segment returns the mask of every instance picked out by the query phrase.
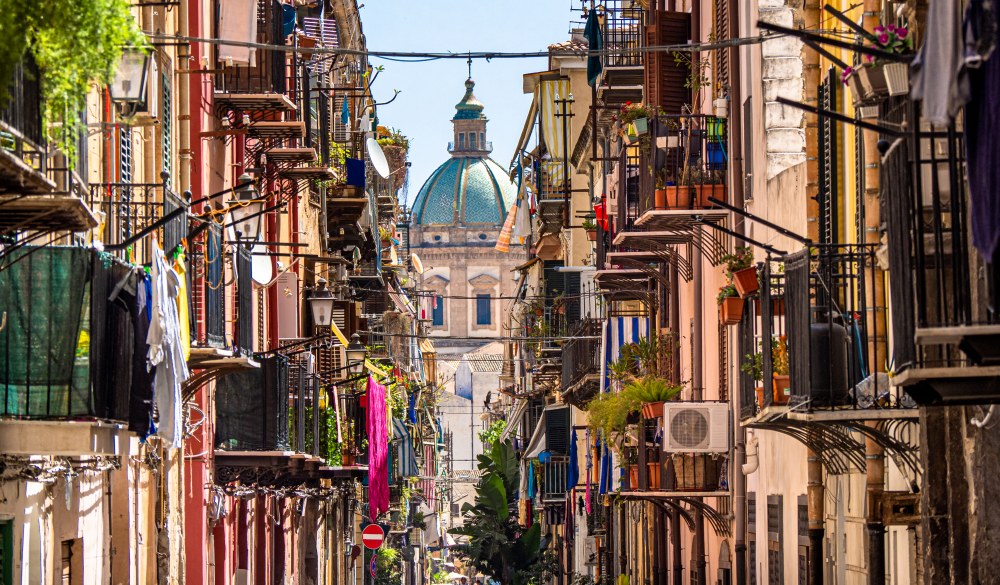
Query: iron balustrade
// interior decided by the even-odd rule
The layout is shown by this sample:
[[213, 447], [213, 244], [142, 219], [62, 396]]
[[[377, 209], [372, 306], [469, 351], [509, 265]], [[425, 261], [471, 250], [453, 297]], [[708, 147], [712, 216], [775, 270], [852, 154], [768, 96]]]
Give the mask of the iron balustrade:
[[493, 148], [492, 141], [486, 141], [479, 143], [460, 143], [457, 145], [452, 141], [448, 141], [448, 153], [462, 153], [466, 152], [471, 153], [480, 153], [484, 152], [488, 153], [492, 152]]
[[542, 502], [555, 502], [564, 500], [567, 493], [567, 485], [569, 473], [569, 457], [553, 456], [548, 461], [540, 464], [541, 470], [540, 494]]
[[568, 338], [563, 344], [562, 359], [562, 392], [566, 391], [575, 385], [587, 375], [600, 373], [600, 341], [599, 336], [601, 332], [600, 320], [589, 318], [581, 321], [571, 329]]
[[201, 297], [204, 307], [202, 312], [204, 317], [204, 338], [197, 341], [211, 347], [224, 347], [226, 335], [225, 324], [225, 263], [223, 241], [223, 226], [215, 224], [208, 227], [204, 233], [201, 248], [204, 268], [202, 275]]
[[610, 0], [603, 3], [605, 10], [603, 34], [604, 46], [608, 52], [605, 56], [603, 65], [608, 68], [623, 67], [641, 67], [644, 62], [644, 56], [641, 50], [645, 43], [645, 9], [630, 0]]
[[8, 99], [0, 110], [0, 148], [10, 152], [41, 172], [45, 172], [45, 148], [46, 140], [42, 118], [41, 79], [40, 72], [29, 52], [25, 57], [14, 69], [13, 76], [8, 85]]
[[933, 131], [920, 123], [918, 105], [905, 99], [890, 99], [882, 108], [880, 119], [910, 128], [909, 135], [887, 152], [880, 168], [881, 197], [888, 241], [888, 261], [894, 285], [891, 290], [894, 311], [892, 360], [897, 371], [912, 367], [963, 367], [969, 365], [969, 357], [953, 344], [930, 342], [915, 344], [915, 334], [922, 329], [963, 326], [968, 334], [974, 334], [975, 326], [996, 324], [1000, 275], [996, 268], [1000, 254], [986, 262], [970, 244], [970, 205], [966, 173], [966, 156], [963, 132], [955, 124]]
[[[704, 115], [664, 115], [647, 119], [647, 133], [637, 136], [635, 145], [623, 145], [619, 152], [617, 183], [618, 187], [618, 212], [616, 225], [621, 229], [632, 230], [634, 222], [647, 211], [673, 209], [698, 209], [714, 207], [708, 197], [725, 200], [727, 192], [728, 155], [726, 151], [727, 124], [725, 119]], [[657, 200], [656, 190], [664, 190], [661, 202]]]
[[152, 237], [155, 237], [162, 249], [169, 252], [181, 244], [188, 232], [188, 215], [182, 212], [144, 237], [121, 249], [114, 249], [141, 233], [164, 217], [186, 205], [183, 199], [162, 183], [101, 183], [90, 185], [88, 204], [100, 217], [100, 225], [95, 236], [117, 257], [135, 262], [147, 264], [152, 261]]

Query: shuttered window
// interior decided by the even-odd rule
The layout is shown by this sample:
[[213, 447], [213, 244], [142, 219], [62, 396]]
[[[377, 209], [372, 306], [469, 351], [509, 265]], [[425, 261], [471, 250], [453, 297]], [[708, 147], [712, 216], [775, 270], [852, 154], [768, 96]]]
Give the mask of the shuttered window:
[[545, 415], [547, 450], [553, 455], [568, 455], [569, 451], [570, 433], [570, 415], [568, 406], [563, 408], [546, 409]]
[[[682, 113], [683, 106], [691, 102], [691, 92], [685, 85], [690, 72], [686, 67], [676, 65], [672, 53], [661, 51], [647, 53], [644, 64], [645, 84], [648, 94], [647, 102], [660, 106], [670, 115], [678, 115]], [[651, 26], [647, 27], [646, 46], [679, 45], [686, 44], [690, 38], [691, 24], [689, 13], [669, 11], [655, 11], [652, 15]]]
[[491, 298], [489, 294], [476, 294], [476, 317], [478, 325], [492, 325], [491, 314]]
[[133, 175], [132, 136], [132, 132], [130, 126], [121, 126], [119, 129], [119, 182], [124, 183], [131, 183]]
[[444, 313], [443, 296], [437, 295], [435, 297], [435, 301], [432, 313], [432, 325], [440, 327], [444, 325]]
[[[713, 52], [714, 57], [713, 72], [713, 98], [720, 98], [729, 96], [730, 81], [729, 76], [729, 48], [723, 48]], [[728, 4], [729, 0], [715, 0], [713, 7], [713, 23], [715, 41], [722, 41], [730, 38]]]
[[782, 521], [783, 517], [782, 496], [778, 495], [768, 495], [767, 503], [768, 548], [767, 552], [768, 566], [768, 585], [782, 585], [784, 574], [782, 542]]
[[173, 130], [172, 123], [172, 89], [170, 76], [168, 72], [164, 71], [161, 75], [162, 100], [161, 135], [161, 149], [162, 171], [169, 175], [172, 171], [172, 157], [173, 149], [172, 134]]
[[747, 531], [748, 553], [748, 583], [751, 585], [757, 585], [756, 533], [756, 496], [755, 492], [747, 492]]

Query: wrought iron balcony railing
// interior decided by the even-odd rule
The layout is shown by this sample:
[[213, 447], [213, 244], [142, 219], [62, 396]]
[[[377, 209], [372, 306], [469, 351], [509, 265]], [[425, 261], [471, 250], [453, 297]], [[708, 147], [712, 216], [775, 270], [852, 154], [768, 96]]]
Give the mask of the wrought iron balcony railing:
[[252, 271], [252, 257], [250, 249], [238, 243], [236, 250], [235, 258], [236, 272], [236, 317], [235, 332], [236, 350], [245, 353], [250, 353], [254, 352], [255, 322], [255, 316]]
[[[775, 273], [769, 264], [761, 264], [759, 301], [745, 303], [739, 338], [743, 416], [752, 416], [757, 409], [774, 405], [789, 405], [803, 411], [843, 408], [858, 409], [910, 408], [916, 405], [905, 393], [890, 384], [888, 376], [879, 370], [890, 362], [886, 342], [886, 296], [873, 245], [818, 245], [783, 257], [784, 274]], [[761, 379], [755, 380], [751, 372], [756, 370]]]
[[285, 50], [285, 35], [283, 29], [283, 4], [278, 0], [258, 0], [256, 42], [263, 45], [273, 45], [276, 49], [265, 49], [257, 48], [250, 51], [249, 64], [236, 62], [217, 51], [220, 72], [216, 76], [216, 87], [218, 92], [236, 94], [286, 94], [291, 88], [289, 82], [294, 83], [299, 70], [296, 55]]
[[93, 211], [98, 214], [101, 224], [95, 234], [95, 238], [103, 242], [106, 248], [120, 258], [140, 263], [148, 264], [152, 259], [152, 237], [155, 236], [160, 246], [167, 252], [179, 246], [188, 233], [188, 216], [181, 212], [172, 219], [139, 239], [134, 239], [163, 218], [186, 205], [183, 199], [162, 183], [104, 183], [91, 185], [88, 203]]
[[600, 320], [589, 318], [580, 321], [571, 330], [569, 337], [563, 344], [562, 361], [562, 390], [565, 392], [576, 385], [586, 376], [599, 373], [601, 361], [600, 356]]
[[623, 67], [641, 67], [643, 63], [643, 53], [641, 49], [645, 43], [645, 26], [646, 20], [645, 9], [636, 2], [629, 0], [610, 0], [603, 3], [605, 8], [605, 15], [603, 35], [605, 47], [609, 51], [604, 60], [604, 66], [608, 68]]
[[542, 502], [558, 502], [564, 500], [568, 491], [567, 486], [569, 474], [569, 458], [552, 456], [548, 462], [541, 464], [541, 472], [540, 493]]
[[490, 153], [493, 149], [492, 141], [485, 141], [478, 143], [460, 143], [456, 145], [454, 142], [448, 142], [448, 153]]
[[41, 79], [39, 71], [29, 53], [21, 63], [15, 67], [14, 76], [8, 85], [9, 100], [0, 110], [0, 148], [12, 153], [33, 168], [45, 171], [44, 145], [46, 141], [42, 118], [41, 99]]

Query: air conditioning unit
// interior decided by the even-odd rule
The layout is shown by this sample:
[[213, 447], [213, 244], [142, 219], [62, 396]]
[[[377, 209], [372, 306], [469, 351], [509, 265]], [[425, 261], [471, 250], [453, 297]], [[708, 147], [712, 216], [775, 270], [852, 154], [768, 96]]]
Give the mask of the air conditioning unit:
[[730, 411], [728, 403], [688, 403], [664, 404], [664, 451], [670, 453], [724, 453], [730, 450]]

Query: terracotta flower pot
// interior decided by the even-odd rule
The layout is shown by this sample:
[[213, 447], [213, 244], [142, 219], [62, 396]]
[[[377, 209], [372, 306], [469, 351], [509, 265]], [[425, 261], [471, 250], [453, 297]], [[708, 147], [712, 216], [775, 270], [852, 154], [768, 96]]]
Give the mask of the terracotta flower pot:
[[663, 416], [664, 406], [664, 402], [656, 402], [654, 403], [644, 403], [642, 406], [642, 414], [644, 419], [656, 419]]
[[790, 395], [790, 379], [789, 375], [779, 375], [775, 374], [772, 376], [773, 384], [773, 403], [777, 405], [784, 405], [788, 403]]
[[[771, 297], [770, 304], [772, 316], [785, 316], [785, 301], [784, 297]], [[761, 313], [762, 309], [760, 298], [755, 298], [754, 301], [755, 310], [758, 315]]]
[[653, 490], [661, 489], [661, 468], [659, 462], [648, 462], [647, 467], [648, 489]]
[[353, 466], [355, 463], [355, 457], [353, 454], [344, 453], [342, 456], [342, 466]]
[[654, 209], [658, 210], [662, 210], [667, 208], [667, 192], [666, 188], [662, 188], [654, 190]]
[[720, 305], [720, 317], [725, 324], [730, 325], [737, 324], [741, 320], [744, 306], [744, 299], [737, 297], [729, 297], [724, 299]]
[[715, 204], [708, 200], [714, 198], [720, 200], [725, 200], [725, 185], [721, 183], [709, 183], [707, 184], [701, 184], [690, 187], [694, 192], [694, 199], [693, 203], [699, 208], [712, 208]]
[[629, 483], [630, 489], [638, 489], [639, 484], [638, 477], [638, 465], [629, 465]]
[[692, 197], [691, 188], [686, 186], [668, 186], [664, 189], [666, 198], [665, 203], [665, 209], [692, 209]]
[[765, 394], [764, 390], [765, 390], [763, 386], [759, 386], [755, 388], [756, 401], [759, 408], [763, 408], [765, 403]]
[[733, 273], [733, 283], [741, 297], [745, 299], [759, 289], [759, 284], [757, 276], [757, 271], [755, 267], [744, 268]]
[[589, 242], [590, 241], [596, 241], [597, 237], [597, 230], [595, 229], [590, 229], [586, 230]]

